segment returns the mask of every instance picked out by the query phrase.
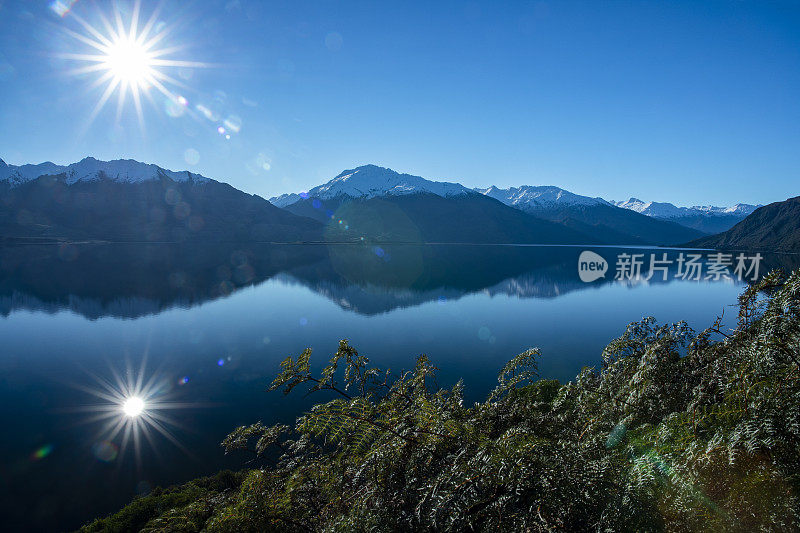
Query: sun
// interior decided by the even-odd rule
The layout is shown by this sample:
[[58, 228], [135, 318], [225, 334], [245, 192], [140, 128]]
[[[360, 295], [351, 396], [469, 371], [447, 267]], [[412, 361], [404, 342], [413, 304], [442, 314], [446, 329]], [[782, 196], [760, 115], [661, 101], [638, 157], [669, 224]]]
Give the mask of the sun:
[[130, 10], [123, 12], [120, 3], [113, 3], [113, 13], [109, 19], [100, 9], [94, 14], [100, 23], [93, 26], [72, 10], [66, 8], [55, 11], [61, 16], [77, 21], [77, 31], [66, 26], [62, 29], [84, 50], [57, 54], [61, 58], [82, 64], [66, 73], [71, 75], [82, 76], [93, 74], [97, 76], [89, 86], [90, 91], [104, 86], [94, 108], [88, 118], [87, 125], [91, 123], [116, 92], [117, 96], [117, 121], [130, 93], [140, 124], [143, 128], [142, 98], [147, 98], [155, 105], [151, 88], [174, 102], [181, 102], [181, 96], [175, 93], [175, 88], [186, 86], [168, 73], [169, 69], [182, 68], [207, 67], [207, 63], [175, 59], [169, 56], [187, 47], [169, 42], [175, 26], [159, 20], [159, 7], [155, 9], [146, 21], [140, 20], [141, 6], [137, 0]]
[[125, 36], [119, 36], [106, 51], [103, 64], [119, 83], [126, 83], [130, 85], [137, 85], [144, 90], [149, 86], [154, 75], [153, 64], [153, 58], [142, 44]]
[[133, 396], [126, 399], [125, 400], [122, 405], [122, 409], [125, 415], [129, 417], [136, 417], [142, 414], [145, 408], [145, 403], [143, 399], [137, 396]]

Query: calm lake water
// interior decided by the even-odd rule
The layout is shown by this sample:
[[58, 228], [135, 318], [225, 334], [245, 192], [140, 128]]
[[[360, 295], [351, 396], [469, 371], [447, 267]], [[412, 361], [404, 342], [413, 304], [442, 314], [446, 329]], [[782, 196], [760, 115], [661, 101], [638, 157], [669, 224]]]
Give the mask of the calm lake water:
[[[225, 457], [218, 443], [238, 424], [289, 422], [320, 397], [265, 392], [282, 359], [312, 346], [317, 369], [336, 349], [339, 339], [346, 338], [376, 365], [399, 370], [412, 368], [416, 356], [425, 352], [440, 369], [439, 384], [446, 387], [464, 378], [467, 402], [481, 400], [494, 385], [497, 371], [509, 358], [531, 346], [542, 348], [541, 376], [569, 380], [584, 366], [598, 366], [603, 346], [624, 332], [627, 323], [652, 315], [662, 323], [685, 320], [696, 329], [707, 328], [724, 309], [730, 325], [742, 284], [734, 281], [688, 281], [676, 279], [676, 266], [648, 281], [613, 281], [615, 265], [619, 253], [667, 254], [675, 261], [679, 250], [591, 248], [609, 261], [607, 276], [588, 284], [578, 278], [578, 257], [583, 248], [441, 245], [417, 246], [317, 245], [182, 246], [177, 245], [125, 245], [23, 246], [0, 248], [0, 418], [4, 435], [0, 447], [0, 529], [66, 530], [111, 511], [154, 486], [177, 483], [224, 468], [240, 468], [245, 457]], [[158, 411], [160, 431], [152, 427], [137, 440], [108, 432], [122, 417], [104, 385], [141, 379], [154, 391], [152, 400], [171, 408]], [[762, 268], [795, 266], [785, 258], [770, 258]], [[111, 409], [111, 419], [96, 419]]]

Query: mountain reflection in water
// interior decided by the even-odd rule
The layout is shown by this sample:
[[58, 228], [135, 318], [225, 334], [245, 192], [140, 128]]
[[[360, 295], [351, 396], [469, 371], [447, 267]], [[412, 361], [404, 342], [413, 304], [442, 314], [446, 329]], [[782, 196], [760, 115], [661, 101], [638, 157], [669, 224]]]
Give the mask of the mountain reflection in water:
[[[103, 317], [132, 318], [155, 314], [171, 308], [188, 308], [229, 295], [241, 289], [272, 279], [288, 285], [302, 285], [324, 296], [342, 308], [363, 315], [372, 315], [438, 300], [452, 300], [477, 292], [526, 298], [554, 298], [574, 291], [591, 290], [614, 281], [614, 264], [619, 253], [667, 254], [671, 264], [666, 283], [676, 280], [678, 251], [600, 247], [589, 248], [604, 257], [610, 266], [604, 278], [584, 284], [577, 275], [577, 263], [582, 247], [450, 245], [247, 245], [125, 244], [57, 245], [27, 245], [3, 247], [0, 257], [0, 314], [7, 316], [18, 309], [54, 313], [65, 309], [91, 319]], [[761, 267], [762, 274], [771, 268], [793, 269], [800, 262], [795, 255], [766, 255]], [[628, 285], [665, 283], [659, 271], [648, 281], [627, 281]], [[646, 259], [642, 272], [646, 278], [649, 266]]]

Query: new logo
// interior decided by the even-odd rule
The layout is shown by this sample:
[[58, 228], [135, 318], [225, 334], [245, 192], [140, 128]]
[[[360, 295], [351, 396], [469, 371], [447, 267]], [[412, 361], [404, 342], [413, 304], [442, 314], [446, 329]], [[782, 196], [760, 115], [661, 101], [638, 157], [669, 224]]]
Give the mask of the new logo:
[[583, 251], [580, 255], [578, 261], [578, 271], [581, 281], [586, 282], [592, 282], [604, 276], [608, 269], [608, 263], [603, 257], [596, 253], [591, 251]]

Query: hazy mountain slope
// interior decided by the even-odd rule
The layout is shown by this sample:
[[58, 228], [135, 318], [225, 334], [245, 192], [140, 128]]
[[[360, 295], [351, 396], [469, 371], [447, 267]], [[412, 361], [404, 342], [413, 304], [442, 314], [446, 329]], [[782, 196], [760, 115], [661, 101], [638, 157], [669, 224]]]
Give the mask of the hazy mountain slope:
[[789, 251], [800, 252], [800, 196], [777, 202], [759, 208], [729, 230], [717, 235], [708, 236], [691, 242], [690, 246], [724, 249], [737, 249], [760, 250]]
[[345, 197], [341, 197], [333, 199], [326, 200], [315, 198], [303, 198], [283, 208], [283, 209], [296, 215], [310, 218], [326, 224], [334, 217], [337, 209], [345, 202], [352, 199]]
[[327, 220], [326, 239], [334, 241], [370, 239], [383, 242], [430, 242], [572, 244], [605, 242], [559, 224], [537, 218], [477, 193], [471, 193], [454, 197], [444, 197], [429, 193], [420, 193], [368, 198], [351, 198], [341, 197], [337, 200], [304, 199], [287, 207], [290, 212], [311, 216], [314, 211], [319, 212], [318, 219]]
[[707, 234], [716, 234], [727, 230], [743, 220], [747, 216], [742, 214], [733, 215], [715, 214], [715, 215], [701, 214], [696, 215], [691, 215], [661, 219], [676, 223], [686, 227], [694, 229]]
[[[188, 173], [172, 173], [154, 166], [133, 162], [99, 162], [95, 160], [84, 160], [59, 174], [20, 179], [20, 172], [10, 175], [16, 178], [0, 181], [0, 236], [123, 241], [271, 241], [284, 242], [321, 240], [321, 225], [316, 221], [294, 215], [278, 208], [258, 196], [247, 194], [226, 184]], [[131, 170], [125, 173], [109, 174], [102, 169], [116, 163]], [[87, 167], [101, 168], [93, 174], [78, 172]]]
[[630, 244], [674, 244], [702, 236], [704, 232], [688, 228], [670, 221], [659, 220], [630, 210], [617, 207], [602, 199], [583, 196], [552, 186], [526, 186], [502, 189], [493, 186], [487, 189], [478, 189], [483, 194], [493, 197], [506, 204], [538, 217], [553, 221], [607, 242]]
[[760, 206], [740, 203], [729, 207], [711, 206], [713, 205], [685, 207], [679, 207], [667, 202], [645, 202], [636, 198], [631, 198], [626, 201], [612, 201], [611, 203], [616, 206], [632, 210], [650, 216], [662, 218], [669, 218], [702, 214], [709, 215], [728, 215], [747, 216]]
[[564, 208], [535, 210], [531, 214], [564, 224], [580, 231], [622, 244], [641, 244], [670, 245], [684, 242], [688, 239], [696, 238], [706, 233], [669, 221], [656, 219], [608, 205], [595, 205], [591, 206], [579, 205]]
[[631, 198], [626, 201], [612, 201], [610, 204], [655, 218], [669, 221], [707, 233], [718, 233], [729, 229], [742, 220], [760, 206], [740, 203], [730, 207], [706, 206], [678, 207], [671, 203], [659, 202], [645, 202], [636, 198]]

